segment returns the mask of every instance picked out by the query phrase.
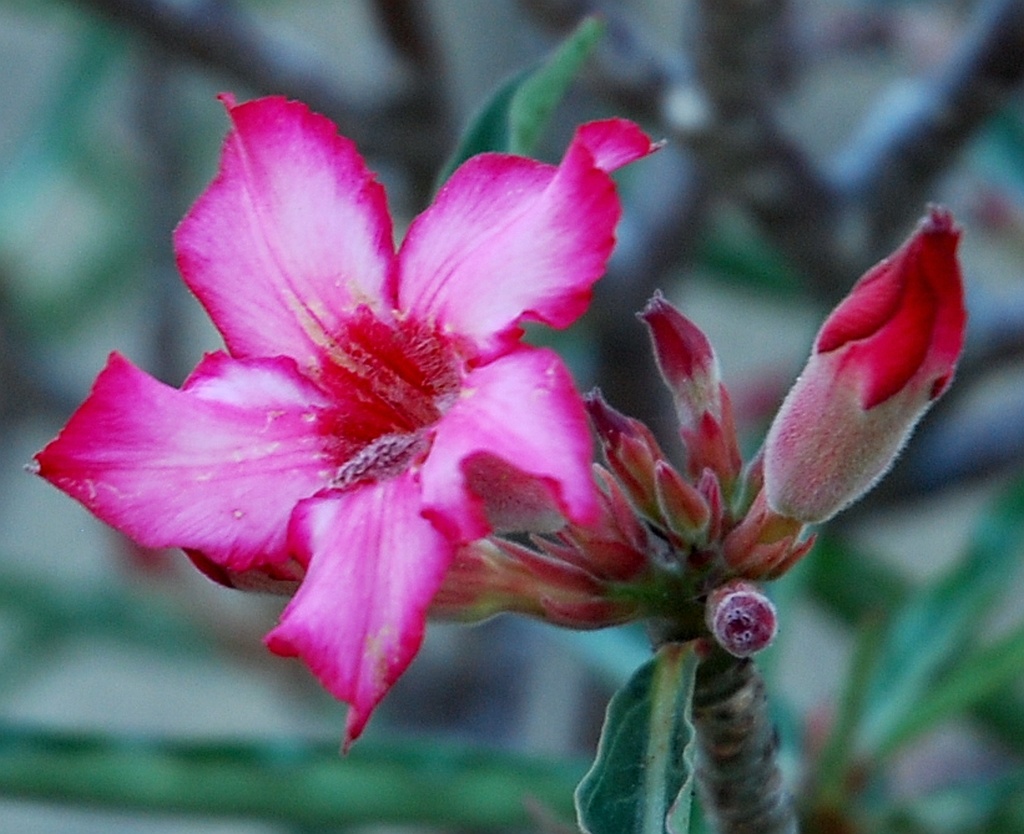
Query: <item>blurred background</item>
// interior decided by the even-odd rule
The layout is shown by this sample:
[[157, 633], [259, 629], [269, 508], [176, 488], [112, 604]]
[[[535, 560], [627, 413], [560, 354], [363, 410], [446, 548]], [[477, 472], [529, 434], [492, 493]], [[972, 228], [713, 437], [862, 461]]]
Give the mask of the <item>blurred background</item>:
[[[144, 552], [23, 469], [84, 398], [109, 352], [116, 349], [163, 380], [178, 385], [218, 336], [178, 278], [171, 249], [171, 230], [213, 175], [227, 121], [214, 95], [287, 94], [332, 117], [386, 184], [398, 231], [429, 202], [436, 177], [466, 127], [505, 81], [547, 56], [587, 13], [600, 12], [608, 29], [557, 111], [538, 155], [557, 160], [578, 122], [618, 114], [638, 120], [666, 148], [618, 175], [625, 211], [619, 245], [591, 312], [567, 334], [540, 335], [569, 361], [582, 389], [599, 384], [610, 403], [656, 427], [666, 449], [676, 449], [668, 398], [634, 314], [657, 288], [709, 333], [730, 387], [749, 454], [801, 365], [822, 315], [909, 232], [931, 201], [951, 207], [965, 231], [961, 249], [971, 316], [966, 355], [955, 386], [921, 428], [886, 483], [834, 525], [805, 567], [779, 589], [783, 634], [766, 662], [788, 740], [791, 776], [803, 777], [796, 755], [813, 751], [851, 691], [851, 664], [917, 589], [940, 611], [956, 587], [979, 586], [928, 674], [940, 680], [967, 646], [988, 645], [1020, 629], [1022, 588], [1013, 568], [1023, 555], [1017, 511], [992, 514], [996, 499], [1024, 470], [1024, 3], [1017, 0], [0, 0], [0, 831], [185, 833], [327, 830], [287, 813], [147, 812], [75, 777], [20, 778], [48, 752], [175, 739], [324, 743], [332, 756], [342, 733], [344, 712], [299, 664], [270, 656], [261, 643], [283, 603], [214, 586], [177, 553]], [[607, 697], [647, 655], [643, 633], [569, 634], [511, 617], [470, 628], [432, 625], [424, 651], [373, 719], [366, 747], [413, 739], [429, 748], [466, 744], [564, 763], [568, 788], [593, 754]], [[920, 804], [970, 778], [993, 787], [1016, 774], [1024, 747], [1023, 651], [1004, 653], [989, 686], [885, 763], [886, 826], [871, 830], [1016, 831], [1012, 797], [998, 806], [1000, 815], [958, 817]], [[978, 571], [994, 559], [976, 532], [995, 517], [998, 572]], [[538, 803], [534, 828], [564, 817]], [[382, 806], [408, 786], [393, 781], [383, 789]]]

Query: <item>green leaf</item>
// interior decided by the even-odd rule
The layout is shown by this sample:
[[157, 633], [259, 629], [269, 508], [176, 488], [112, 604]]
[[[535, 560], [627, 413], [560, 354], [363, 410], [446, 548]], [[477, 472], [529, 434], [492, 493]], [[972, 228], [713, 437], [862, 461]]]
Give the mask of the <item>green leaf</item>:
[[609, 703], [596, 760], [576, 791], [577, 814], [582, 829], [589, 834], [687, 834], [690, 826], [695, 735], [691, 720], [691, 704], [697, 661], [692, 644], [663, 645], [653, 658], [641, 667]]
[[550, 56], [537, 67], [521, 72], [503, 84], [472, 120], [461, 141], [441, 172], [437, 182], [439, 188], [460, 164], [476, 154], [492, 151], [531, 155], [551, 116], [590, 53], [604, 32], [604, 24], [595, 18], [586, 18]]
[[[883, 611], [897, 608], [909, 597], [911, 590], [908, 582], [873, 553], [853, 547], [832, 535], [826, 534], [819, 537], [813, 556], [803, 560], [797, 568], [806, 570], [809, 590], [815, 601], [844, 624], [855, 625]], [[1008, 685], [987, 694], [971, 708], [971, 715], [1004, 744], [1024, 755], [1024, 700], [1018, 692]], [[779, 707], [779, 699], [774, 699], [773, 707]]]
[[905, 733], [903, 726], [909, 721], [916, 726], [915, 733], [926, 729], [911, 715], [935, 687], [939, 674], [949, 674], [953, 661], [967, 659], [964, 649], [978, 632], [994, 600], [1016, 573], [1024, 531], [1024, 478], [1013, 484], [981, 519], [974, 533], [971, 546], [963, 559], [942, 579], [910, 596], [891, 622], [867, 700], [865, 733], [862, 740], [868, 751], [894, 751], [894, 740]]
[[964, 660], [934, 683], [923, 697], [886, 738], [878, 754], [885, 756], [932, 727], [970, 708], [994, 691], [1024, 675], [1024, 627], [1021, 627], [989, 646], [965, 653]]
[[292, 739], [236, 741], [179, 741], [123, 735], [58, 731], [13, 726], [0, 722], [0, 796], [73, 805], [282, 822], [318, 830], [338, 827], [418, 825], [457, 829], [524, 828], [534, 822], [529, 803], [561, 820], [571, 816], [571, 790], [583, 769], [580, 764], [432, 742], [374, 745], [364, 740], [343, 758], [336, 742], [314, 743]]
[[795, 297], [801, 294], [803, 285], [797, 272], [793, 269], [774, 245], [745, 220], [720, 212], [714, 216], [707, 232], [700, 242], [697, 258], [701, 264], [710, 268], [712, 277], [716, 275], [726, 278], [730, 284], [737, 284], [771, 292], [774, 297]]
[[568, 90], [583, 64], [604, 33], [605, 25], [595, 17], [584, 19], [571, 34], [539, 68], [525, 78], [511, 100], [508, 120], [510, 152], [522, 155], [532, 154], [555, 109]]
[[807, 582], [810, 592], [827, 611], [847, 625], [857, 626], [866, 617], [874, 617], [886, 611], [894, 610], [905, 603], [910, 591], [905, 580], [875, 554], [854, 547], [825, 530], [818, 538], [812, 554], [798, 564], [796, 570], [807, 570]]
[[850, 667], [831, 727], [814, 769], [814, 792], [818, 795], [811, 801], [813, 805], [841, 807], [848, 801], [846, 793], [852, 783], [849, 778], [851, 769], [855, 764], [855, 743], [864, 713], [865, 698], [880, 647], [881, 621], [876, 619], [866, 622], [859, 631]]

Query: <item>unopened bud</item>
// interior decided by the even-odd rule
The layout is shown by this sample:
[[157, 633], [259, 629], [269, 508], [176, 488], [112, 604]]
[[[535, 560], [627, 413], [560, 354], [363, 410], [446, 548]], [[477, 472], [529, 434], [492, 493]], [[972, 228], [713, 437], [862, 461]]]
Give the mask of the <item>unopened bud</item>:
[[596, 389], [583, 398], [587, 411], [603, 449], [608, 466], [618, 479], [637, 508], [650, 517], [656, 517], [659, 511], [656, 492], [654, 471], [656, 462], [666, 458], [650, 429], [640, 421], [620, 413], [606, 402], [600, 392]]
[[765, 487], [770, 507], [778, 513], [809, 523], [823, 522], [864, 494], [885, 474], [921, 416], [948, 387], [962, 349], [966, 318], [962, 280], [956, 254], [960, 233], [948, 211], [934, 207], [915, 232], [895, 254], [870, 270], [831, 314], [817, 335], [810, 359], [776, 415], [766, 439], [764, 451]]
[[724, 489], [729, 493], [742, 465], [729, 396], [721, 382], [717, 359], [709, 341], [704, 333], [665, 299], [660, 293], [656, 293], [639, 316], [648, 326], [660, 371], [673, 396], [680, 425], [680, 431], [687, 453], [687, 471], [691, 478], [697, 478], [706, 467], [717, 474]]
[[777, 631], [777, 619], [776, 610], [772, 602], [755, 584], [742, 580], [734, 580], [714, 590], [708, 597], [706, 607], [706, 622], [709, 630], [718, 644], [733, 656], [743, 658], [748, 657], [766, 648], [772, 643]]

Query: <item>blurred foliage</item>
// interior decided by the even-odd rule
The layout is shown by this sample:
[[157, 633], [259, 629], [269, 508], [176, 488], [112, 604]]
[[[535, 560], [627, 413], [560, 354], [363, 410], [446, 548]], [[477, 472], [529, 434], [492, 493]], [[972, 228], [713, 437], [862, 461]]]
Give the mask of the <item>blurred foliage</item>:
[[[53, 354], [90, 344], [90, 328], [116, 323], [104, 351], [135, 337], [151, 355], [174, 355], [190, 345], [193, 329], [172, 310], [173, 334], [143, 325], [136, 334], [126, 298], [152, 309], [166, 305], [156, 273], [171, 270], [170, 227], [209, 174], [223, 123], [211, 95], [243, 84], [222, 69], [212, 77], [140, 37], [126, 22], [86, 11], [103, 3], [0, 3], [14, 37], [38, 37], [45, 57], [33, 64], [44, 77], [17, 102], [18, 124], [3, 124], [0, 165], [0, 417], [22, 418], [48, 425], [85, 390], [73, 371], [56, 371]], [[826, 531], [812, 555], [776, 591], [783, 619], [811, 604], [852, 638], [853, 651], [827, 720], [803, 714], [785, 690], [784, 661], [800, 637], [785, 627], [766, 661], [781, 733], [809, 831], [824, 831], [839, 818], [858, 831], [983, 834], [1024, 830], [1024, 702], [1020, 690], [1024, 637], [1016, 577], [1024, 550], [1024, 480], [1003, 485], [974, 526], [968, 547], [944, 574], [926, 582], [912, 581], [842, 527]], [[38, 801], [324, 826], [382, 823], [485, 829], [569, 820], [573, 788], [586, 767], [576, 754], [540, 759], [502, 750], [470, 749], [446, 736], [428, 742], [379, 747], [365, 741], [340, 761], [335, 742], [311, 744], [293, 739], [202, 742], [30, 728], [0, 721], [0, 795]], [[165, 656], [224, 651], [187, 610], [154, 584], [123, 582], [84, 587], [24, 569], [25, 557], [5, 546], [0, 554], [0, 620], [11, 637], [0, 645], [0, 695], [18, 687], [66, 641], [99, 634]], [[591, 19], [552, 52], [541, 48], [476, 111], [460, 143], [431, 146], [434, 170], [446, 170], [482, 149], [532, 153], [547, 126], [561, 136], [582, 110], [606, 113], [575, 85], [602, 39], [614, 42], [621, 33]], [[739, 286], [801, 305], [811, 297], [797, 272], [763, 233], [731, 211], [719, 210], [700, 236], [691, 263], [671, 270], [683, 293], [692, 272], [729, 288]], [[1002, 240], [1011, 256], [1024, 252], [1024, 119], [1018, 107], [1001, 111], [970, 150], [971, 177], [984, 183], [974, 205], [982, 235]], [[611, 708], [654, 721], [650, 664], [633, 673], [650, 654], [645, 636], [636, 628], [605, 633], [544, 635], [586, 669], [602, 700], [610, 686], [624, 686]], [[897, 792], [895, 771], [936, 732], [956, 720], [977, 729], [986, 744], [988, 768], [981, 776], [937, 753], [921, 767], [955, 774], [916, 793]], [[398, 155], [378, 162], [394, 202], [409, 217], [421, 191]], [[368, 27], [403, 74], [424, 73], [402, 51], [400, 33], [383, 36], [381, 23]], [[269, 28], [295, 10], [279, 0], [237, 5]], [[34, 386], [57, 390], [43, 411], [26, 411]], [[991, 628], [989, 613], [1008, 608], [1018, 619]], [[667, 772], [673, 798], [687, 777], [659, 761]], [[628, 752], [644, 742], [639, 724]], [[643, 804], [638, 789], [627, 814]], [[370, 19], [376, 4], [357, 4]]]

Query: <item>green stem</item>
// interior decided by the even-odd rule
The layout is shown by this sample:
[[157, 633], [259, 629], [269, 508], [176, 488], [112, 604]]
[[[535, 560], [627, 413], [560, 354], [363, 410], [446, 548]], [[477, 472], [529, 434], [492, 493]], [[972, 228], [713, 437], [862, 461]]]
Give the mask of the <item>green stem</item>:
[[361, 744], [343, 758], [336, 744], [316, 744], [292, 740], [239, 742], [179, 742], [95, 733], [87, 734], [0, 725], [0, 796], [71, 805], [285, 822], [316, 828], [374, 824], [396, 825], [411, 824], [477, 829], [525, 827], [536, 823], [536, 816], [572, 819], [572, 792], [584, 769], [582, 765], [446, 745], [406, 744], [384, 747]]
[[769, 717], [764, 682], [752, 660], [734, 658], [718, 648], [698, 666], [693, 703], [693, 721], [697, 734], [697, 780], [705, 812], [720, 834], [796, 834], [797, 824], [793, 801], [783, 785], [782, 775], [777, 763], [778, 737]]

